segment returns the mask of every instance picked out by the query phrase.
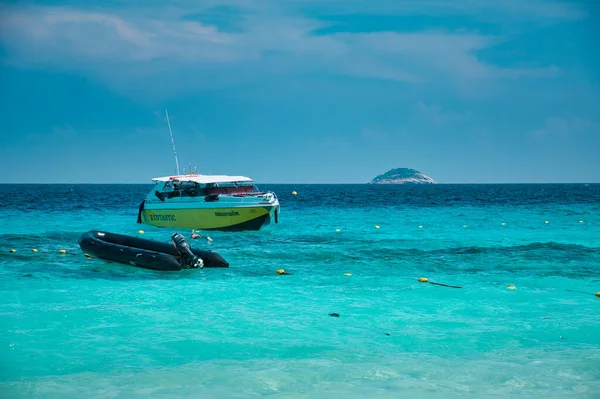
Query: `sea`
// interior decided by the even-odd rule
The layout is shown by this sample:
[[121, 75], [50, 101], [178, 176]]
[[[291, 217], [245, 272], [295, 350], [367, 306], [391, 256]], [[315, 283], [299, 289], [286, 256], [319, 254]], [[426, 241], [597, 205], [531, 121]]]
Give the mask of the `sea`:
[[159, 272], [87, 258], [77, 244], [81, 234], [94, 229], [168, 242], [174, 230], [136, 224], [138, 206], [152, 186], [146, 185], [4, 185], [0, 187], [0, 398], [350, 398], [600, 398], [600, 297], [594, 295], [600, 291], [600, 184], [356, 185], [259, 185], [259, 189], [275, 191], [281, 202], [280, 222], [252, 232], [200, 231], [201, 239], [190, 239], [191, 229], [179, 229], [193, 247], [219, 252], [231, 267]]

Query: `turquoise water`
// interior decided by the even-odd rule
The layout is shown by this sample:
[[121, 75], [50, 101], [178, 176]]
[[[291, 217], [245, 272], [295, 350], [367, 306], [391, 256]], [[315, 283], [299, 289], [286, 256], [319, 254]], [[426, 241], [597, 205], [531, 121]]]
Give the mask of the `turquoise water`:
[[[263, 185], [277, 192], [282, 205], [280, 223], [255, 233], [204, 232], [215, 241], [189, 240], [194, 247], [215, 250], [231, 263], [231, 268], [162, 273], [85, 258], [76, 243], [81, 233], [93, 229], [136, 235], [141, 227], [146, 238], [168, 241], [173, 230], [136, 225], [137, 208], [150, 186], [55, 185], [1, 187], [0, 191], [0, 315], [2, 323], [0, 353], [0, 393], [2, 398], [260, 398], [526, 398], [600, 398], [600, 298], [593, 295], [600, 290], [600, 185], [443, 185], [429, 186]], [[417, 282], [419, 277], [463, 288], [452, 288]], [[276, 269], [285, 269], [291, 275], [277, 275]]]

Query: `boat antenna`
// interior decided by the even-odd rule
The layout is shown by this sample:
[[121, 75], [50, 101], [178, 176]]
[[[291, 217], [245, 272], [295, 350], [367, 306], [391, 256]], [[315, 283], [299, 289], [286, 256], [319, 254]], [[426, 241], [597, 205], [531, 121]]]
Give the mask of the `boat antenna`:
[[180, 173], [179, 170], [178, 160], [176, 152], [175, 145], [171, 128], [169, 117], [167, 109], [165, 109], [169, 130], [173, 148], [176, 164], [177, 175], [181, 174]]

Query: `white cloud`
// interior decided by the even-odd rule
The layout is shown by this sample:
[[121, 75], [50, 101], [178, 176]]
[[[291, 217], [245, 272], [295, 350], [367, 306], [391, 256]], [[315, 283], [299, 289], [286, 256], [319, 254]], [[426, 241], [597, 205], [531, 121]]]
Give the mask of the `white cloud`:
[[409, 129], [405, 127], [391, 128], [383, 128], [376, 124], [373, 125], [368, 125], [363, 127], [360, 132], [360, 137], [370, 143], [385, 144], [389, 144], [395, 140], [402, 139], [410, 139]]
[[600, 124], [589, 119], [578, 117], [563, 118], [559, 117], [552, 117], [547, 119], [546, 120], [544, 126], [539, 129], [535, 130], [531, 133], [531, 137], [566, 137], [584, 134], [591, 132], [591, 133], [600, 134]]
[[418, 117], [417, 120], [424, 120], [434, 124], [440, 125], [455, 122], [464, 121], [471, 117], [471, 113], [467, 112], [463, 113], [445, 110], [439, 105], [428, 105], [421, 101], [416, 106], [414, 110]]
[[499, 20], [510, 24], [516, 20], [525, 21], [534, 20], [539, 23], [540, 19], [557, 21], [576, 20], [584, 18], [588, 15], [581, 5], [574, 2], [561, 2], [557, 0], [458, 0], [451, 1], [447, 0], [381, 0], [377, 1], [351, 0], [280, 0], [279, 4], [294, 5], [299, 8], [308, 8], [327, 13], [339, 15], [348, 14], [383, 14], [387, 15], [394, 14], [447, 15], [458, 14], [475, 15], [486, 20]]
[[[64, 7], [12, 7], [2, 9], [1, 41], [10, 49], [8, 62], [23, 66], [51, 67], [95, 76], [118, 90], [166, 95], [170, 91], [177, 92], [205, 87], [231, 84], [258, 76], [312, 72], [325, 72], [414, 83], [442, 81], [446, 84], [455, 80], [459, 82], [481, 79], [512, 78], [522, 76], [553, 76], [557, 71], [556, 67], [536, 69], [502, 69], [482, 63], [475, 55], [476, 51], [495, 44], [501, 39], [475, 34], [434, 32], [400, 33], [394, 32], [313, 34], [314, 30], [325, 26], [324, 22], [301, 16], [284, 16], [277, 12], [261, 13], [269, 7], [264, 3], [256, 3], [254, 12], [244, 16], [241, 32], [225, 32], [212, 25], [183, 19], [184, 12], [174, 8], [167, 12], [95, 11]], [[543, 15], [556, 16], [555, 8], [546, 5]], [[403, 7], [413, 8], [416, 3], [404, 2]], [[517, 2], [511, 2], [512, 7], [520, 7]], [[437, 2], [428, 2], [429, 8]]]
[[176, 20], [125, 18], [115, 14], [79, 11], [74, 9], [53, 7], [38, 7], [21, 10], [8, 11], [3, 20], [3, 42], [31, 62], [42, 56], [46, 61], [62, 62], [61, 56], [67, 56], [71, 62], [78, 63], [105, 61], [130, 62], [142, 62], [176, 57], [178, 61], [193, 60], [231, 60], [234, 54], [222, 51], [236, 39], [232, 36], [219, 32], [216, 28], [195, 22]]

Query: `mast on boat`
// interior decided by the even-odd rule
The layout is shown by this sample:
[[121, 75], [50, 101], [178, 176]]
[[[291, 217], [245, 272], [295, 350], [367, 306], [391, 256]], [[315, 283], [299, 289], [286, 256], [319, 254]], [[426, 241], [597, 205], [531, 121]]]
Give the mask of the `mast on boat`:
[[179, 175], [180, 174], [179, 169], [178, 160], [176, 152], [175, 145], [171, 128], [169, 117], [167, 109], [165, 109], [169, 130], [173, 148], [176, 163], [176, 167], [177, 175]]

